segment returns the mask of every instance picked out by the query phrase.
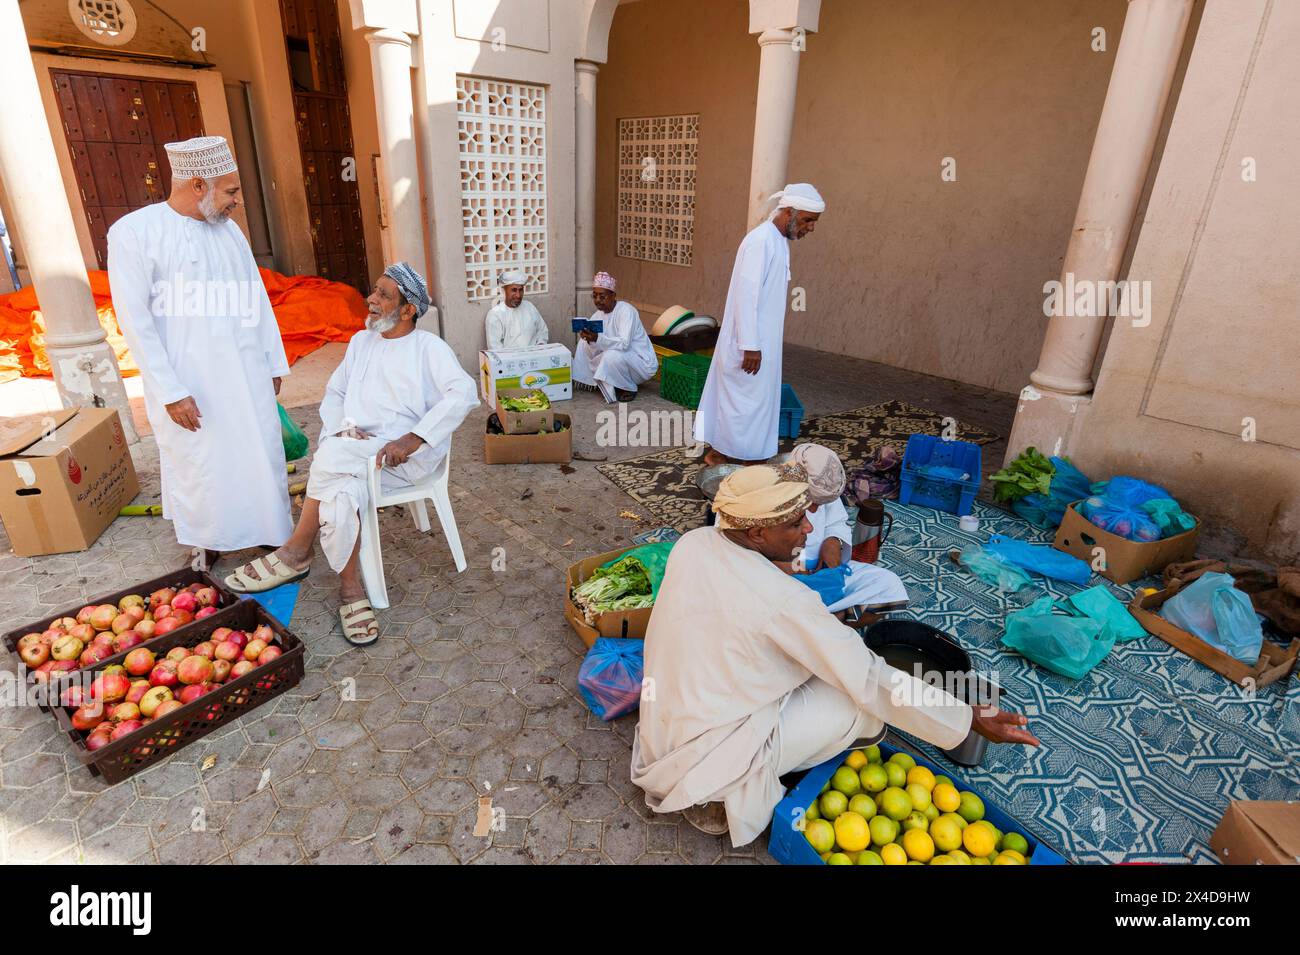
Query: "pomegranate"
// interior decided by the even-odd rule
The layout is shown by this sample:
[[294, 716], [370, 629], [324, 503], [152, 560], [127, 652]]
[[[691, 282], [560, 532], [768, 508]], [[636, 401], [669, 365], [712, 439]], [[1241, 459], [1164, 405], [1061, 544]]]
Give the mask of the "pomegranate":
[[181, 704], [187, 704], [199, 698], [204, 692], [201, 684], [186, 685], [177, 695], [176, 698]]
[[155, 721], [162, 719], [163, 717], [177, 709], [181, 708], [184, 704], [179, 699], [170, 699], [159, 704], [155, 710], [153, 717]]
[[259, 639], [253, 639], [244, 647], [244, 659], [251, 661], [256, 661], [262, 652], [267, 648], [267, 644], [263, 641]]
[[212, 587], [201, 587], [193, 593], [200, 608], [216, 608], [219, 602], [219, 595], [216, 589]]
[[136, 676], [144, 676], [152, 670], [156, 662], [154, 653], [146, 647], [140, 646], [131, 650], [124, 659], [123, 664], [129, 673]]
[[77, 613], [75, 617], [77, 624], [89, 624], [91, 616], [97, 608], [97, 605], [87, 605], [80, 609]]
[[199, 604], [193, 592], [186, 591], [177, 594], [171, 603], [173, 611], [185, 611], [191, 613], [198, 609]]
[[32, 677], [39, 682], [47, 682], [50, 676], [53, 666], [56, 661], [48, 660], [40, 665], [32, 671]]
[[148, 639], [155, 635], [156, 622], [151, 618], [148, 617], [138, 622], [133, 630], [146, 639]]
[[213, 660], [212, 682], [219, 684], [226, 682], [232, 671], [233, 667], [230, 661], [223, 659]]
[[272, 629], [269, 625], [263, 624], [255, 628], [251, 636], [251, 639], [261, 640], [269, 645], [274, 642], [274, 633]]
[[215, 649], [214, 654], [216, 659], [233, 663], [242, 658], [242, 648], [237, 644], [231, 641], [220, 643]]
[[258, 657], [257, 662], [258, 666], [263, 666], [280, 657], [283, 652], [278, 646], [268, 646]]
[[36, 669], [50, 660], [50, 648], [40, 641], [19, 649], [19, 654], [25, 665], [31, 669]]
[[147, 679], [139, 679], [130, 681], [130, 687], [124, 701], [137, 705], [151, 687]]
[[219, 643], [229, 639], [229, 635], [239, 631], [233, 631], [229, 628], [225, 627], [217, 627], [212, 633], [209, 638], [213, 643]]
[[123, 652], [135, 647], [145, 642], [145, 637], [135, 630], [127, 630], [118, 636], [117, 640], [114, 643], [115, 652]]
[[62, 693], [61, 698], [61, 702], [64, 707], [77, 708], [83, 705], [86, 696], [83, 687], [75, 684], [65, 688]]
[[124, 701], [109, 708], [108, 713], [108, 718], [115, 722], [122, 722], [130, 720], [138, 720], [140, 717], [140, 710], [137, 704], [133, 702]]
[[153, 687], [173, 687], [179, 682], [176, 662], [170, 659], [166, 659], [157, 663], [151, 672], [148, 679]]
[[156, 611], [158, 607], [169, 604], [175, 595], [175, 590], [168, 588], [162, 588], [152, 593], [149, 598], [148, 603], [150, 608]]
[[157, 619], [154, 631], [154, 636], [160, 636], [171, 632], [183, 624], [175, 617], [168, 616], [161, 619]]
[[65, 635], [54, 642], [51, 651], [51, 656], [57, 661], [68, 661], [75, 660], [83, 651], [86, 645], [79, 639], [70, 635]]
[[218, 612], [218, 608], [211, 606], [201, 608], [193, 614], [196, 621], [213, 615]]
[[118, 602], [118, 608], [125, 613], [129, 608], [134, 607], [140, 608], [142, 615], [146, 604], [146, 600], [143, 596], [136, 594], [132, 594], [122, 597]]
[[16, 645], [19, 652], [31, 646], [43, 645], [44, 637], [44, 632], [32, 632], [20, 637]]
[[103, 723], [89, 734], [85, 741], [86, 748], [91, 751], [95, 751], [109, 744], [112, 740], [112, 724], [108, 723]]
[[203, 656], [196, 654], [186, 658], [178, 665], [178, 677], [181, 683], [191, 685], [205, 683], [212, 675], [212, 664], [210, 660]]
[[84, 643], [90, 642], [96, 635], [96, 630], [88, 623], [79, 623], [75, 625], [67, 631], [68, 635], [80, 639]]
[[110, 628], [114, 634], [120, 634], [125, 631], [131, 629], [134, 623], [131, 617], [125, 613], [119, 613], [111, 622]]
[[137, 718], [122, 721], [117, 723], [111, 734], [111, 740], [114, 742], [142, 728], [144, 724]]
[[95, 608], [91, 614], [88, 622], [98, 631], [109, 630], [120, 611], [114, 606], [106, 604]]
[[50, 629], [57, 630], [64, 632], [68, 632], [70, 628], [76, 625], [78, 621], [73, 617], [63, 617], [57, 619], [50, 624]]
[[79, 707], [73, 714], [71, 718], [72, 726], [76, 729], [84, 732], [92, 730], [103, 722], [106, 718], [103, 708], [97, 705]]
[[139, 708], [142, 715], [149, 718], [154, 718], [159, 708], [163, 703], [173, 700], [174, 696], [170, 688], [165, 686], [152, 686], [144, 695], [139, 704]]
[[182, 647], [174, 647], [169, 650], [165, 656], [166, 659], [178, 663], [191, 655], [190, 651], [186, 648]]
[[[51, 678], [55, 677], [60, 674], [70, 672], [78, 669], [78, 665], [76, 661], [72, 660], [51, 660], [39, 667], [37, 672], [43, 671], [49, 674]], [[48, 670], [44, 669], [48, 666]]]
[[194, 612], [174, 609], [168, 619], [172, 619], [176, 620], [178, 626], [188, 624], [194, 620]]
[[112, 651], [105, 651], [100, 645], [93, 644], [84, 650], [78, 659], [80, 667], [91, 667], [112, 655]]
[[192, 650], [192, 654], [204, 657], [209, 660], [214, 659], [216, 647], [211, 641], [205, 641], [196, 645]]
[[[92, 696], [107, 703], [113, 703], [123, 700], [130, 688], [130, 681], [124, 673], [110, 673], [106, 672], [96, 679], [92, 685]], [[100, 691], [94, 690], [97, 684]]]
[[256, 668], [256, 664], [252, 661], [242, 660], [234, 664], [231, 671], [231, 679], [238, 679]]
[[61, 636], [69, 632], [68, 630], [55, 628], [53, 627], [40, 634], [40, 642], [44, 643], [47, 647], [52, 646], [53, 642]]
[[89, 646], [94, 646], [107, 651], [111, 656], [115, 649], [117, 644], [118, 636], [114, 635], [111, 631], [104, 631], [96, 634], [88, 643]]
[[152, 610], [152, 616], [155, 621], [161, 621], [172, 614], [172, 607], [168, 604], [163, 604]]
[[242, 653], [243, 648], [247, 646], [249, 639], [248, 635], [244, 631], [236, 630], [230, 632], [225, 641], [233, 643], [240, 647]]

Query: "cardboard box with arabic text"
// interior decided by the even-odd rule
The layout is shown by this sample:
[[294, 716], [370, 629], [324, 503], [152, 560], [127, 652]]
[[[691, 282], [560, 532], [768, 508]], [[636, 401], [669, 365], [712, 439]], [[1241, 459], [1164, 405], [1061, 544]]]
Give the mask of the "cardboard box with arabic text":
[[541, 389], [552, 402], [572, 398], [572, 384], [571, 377], [572, 353], [561, 343], [550, 343], [518, 349], [479, 351], [480, 385], [483, 399], [490, 406], [496, 405], [496, 388]]

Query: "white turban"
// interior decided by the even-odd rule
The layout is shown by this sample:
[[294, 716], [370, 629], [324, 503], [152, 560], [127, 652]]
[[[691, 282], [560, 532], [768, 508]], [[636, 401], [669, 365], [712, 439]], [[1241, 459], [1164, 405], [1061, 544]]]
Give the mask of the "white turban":
[[815, 187], [807, 183], [786, 184], [783, 190], [770, 196], [768, 200], [777, 200], [777, 209], [789, 207], [799, 211], [814, 213], [822, 213], [825, 208], [825, 203], [822, 197]]
[[846, 477], [842, 461], [831, 449], [815, 444], [800, 444], [793, 449], [790, 460], [803, 468], [809, 488], [809, 495], [811, 502], [820, 505], [827, 504], [838, 499], [845, 489]]
[[503, 287], [510, 285], [523, 285], [527, 284], [527, 276], [522, 270], [516, 269], [503, 271], [499, 277], [499, 284]]
[[593, 288], [600, 288], [612, 291], [616, 291], [616, 282], [613, 276], [603, 270], [596, 273], [593, 279]]
[[236, 163], [226, 139], [219, 136], [204, 136], [178, 142], [168, 143], [164, 146], [174, 179], [200, 178], [211, 179], [237, 171]]

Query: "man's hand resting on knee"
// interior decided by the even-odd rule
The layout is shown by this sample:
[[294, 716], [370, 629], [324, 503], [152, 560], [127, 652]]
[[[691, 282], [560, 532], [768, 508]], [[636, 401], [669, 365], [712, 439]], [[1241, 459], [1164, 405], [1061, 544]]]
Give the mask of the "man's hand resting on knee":
[[380, 449], [377, 455], [377, 463], [379, 467], [391, 467], [402, 464], [424, 444], [424, 439], [413, 433], [409, 433], [399, 438], [391, 441]]

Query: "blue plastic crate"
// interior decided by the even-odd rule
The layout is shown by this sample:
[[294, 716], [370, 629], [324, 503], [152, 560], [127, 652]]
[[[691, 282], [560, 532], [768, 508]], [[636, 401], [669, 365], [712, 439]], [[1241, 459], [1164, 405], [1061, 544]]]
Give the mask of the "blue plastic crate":
[[779, 420], [779, 437], [793, 439], [798, 437], [804, 412], [803, 406], [791, 385], [783, 383], [781, 390]]
[[[958, 515], [970, 514], [981, 482], [981, 450], [979, 445], [964, 441], [947, 440], [931, 435], [917, 434], [910, 437], [903, 458], [899, 503], [923, 505]], [[918, 469], [926, 465], [956, 468], [971, 475], [970, 480], [956, 480], [926, 474]]]
[[[783, 865], [823, 865], [821, 858], [808, 842], [801, 828], [805, 810], [819, 794], [822, 788], [840, 766], [850, 750], [845, 751], [836, 757], [813, 768], [776, 807], [772, 822], [768, 852]], [[955, 772], [942, 768], [908, 749], [907, 754], [915, 757], [917, 765], [928, 767], [935, 775], [947, 775], [959, 790], [973, 792], [984, 802], [986, 819], [1003, 832], [1016, 831], [1025, 837], [1030, 848], [1030, 865], [1067, 865], [1068, 861], [1049, 847], [1039, 842], [1023, 825], [997, 806], [978, 788], [967, 783]], [[880, 747], [884, 759], [898, 751], [898, 747], [882, 742]]]

